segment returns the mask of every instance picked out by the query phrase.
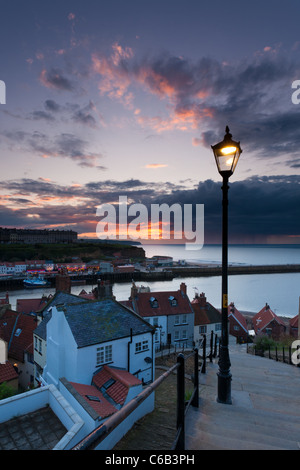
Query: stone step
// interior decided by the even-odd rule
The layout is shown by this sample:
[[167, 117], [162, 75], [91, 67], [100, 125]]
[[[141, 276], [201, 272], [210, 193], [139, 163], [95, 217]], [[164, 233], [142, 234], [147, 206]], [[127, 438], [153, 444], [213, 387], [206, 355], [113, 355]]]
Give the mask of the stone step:
[[[189, 449], [193, 449], [197, 442], [203, 448], [203, 443], [216, 446], [223, 448], [234, 445], [236, 449], [251, 448], [267, 449], [271, 448], [295, 450], [299, 448], [298, 443], [300, 440], [300, 423], [291, 422], [286, 416], [274, 416], [270, 413], [256, 411], [251, 413], [246, 409], [237, 409], [228, 405], [221, 405], [216, 403], [216, 407], [230, 407], [231, 411], [222, 412], [217, 415], [209, 412], [211, 408], [210, 406], [204, 406], [205, 411], [199, 413], [198, 409], [192, 408], [189, 411], [188, 426], [186, 426], [186, 436], [189, 443]], [[214, 441], [211, 436], [215, 437]]]
[[215, 430], [211, 430], [210, 432], [206, 431], [201, 431], [194, 436], [186, 435], [186, 450], [266, 450], [299, 450], [299, 446], [296, 442], [290, 443], [287, 447], [285, 442], [273, 441], [273, 445], [266, 442], [263, 438], [259, 439], [260, 436], [253, 442], [247, 434], [244, 439], [233, 437], [227, 434], [222, 436], [216, 434]]
[[300, 450], [300, 397], [298, 393], [300, 386], [300, 369], [291, 365], [279, 363], [266, 358], [248, 355], [243, 347], [231, 346], [232, 398], [232, 405], [221, 404], [216, 402], [218, 365], [214, 363], [208, 364], [207, 373], [200, 377], [200, 391], [199, 408], [190, 408], [186, 420], [186, 450], [192, 450], [208, 449], [213, 450], [227, 449], [232, 450]]

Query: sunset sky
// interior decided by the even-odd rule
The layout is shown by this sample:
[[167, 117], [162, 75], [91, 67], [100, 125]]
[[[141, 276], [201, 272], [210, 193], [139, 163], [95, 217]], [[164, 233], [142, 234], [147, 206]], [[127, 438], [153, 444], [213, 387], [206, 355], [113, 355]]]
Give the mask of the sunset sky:
[[0, 58], [0, 79], [6, 83], [6, 104], [0, 104], [0, 166], [1, 227], [73, 229], [83, 236], [96, 237], [96, 209], [100, 204], [117, 203], [120, 196], [127, 196], [129, 203], [152, 204], [205, 204], [205, 243], [220, 242], [221, 212], [221, 178], [217, 171], [210, 146], [223, 139], [228, 124], [234, 139], [240, 141], [243, 152], [235, 172], [230, 181], [230, 242], [235, 243], [300, 243], [300, 105], [292, 103], [292, 83], [300, 78], [300, 4], [298, 0], [229, 1], [171, 0], [65, 0], [59, 1], [14, 0], [1, 3]]

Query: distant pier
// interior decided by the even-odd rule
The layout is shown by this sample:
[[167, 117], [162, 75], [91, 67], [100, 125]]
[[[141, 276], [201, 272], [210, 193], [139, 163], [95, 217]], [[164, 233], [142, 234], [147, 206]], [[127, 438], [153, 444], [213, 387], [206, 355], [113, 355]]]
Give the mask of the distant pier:
[[[98, 279], [109, 280], [113, 283], [131, 282], [133, 280], [137, 282], [169, 281], [175, 278], [196, 277], [201, 277], [220, 276], [223, 268], [219, 265], [215, 266], [200, 265], [190, 266], [170, 267], [163, 271], [151, 271], [147, 272], [141, 271], [132, 272], [114, 273], [90, 274], [70, 275], [71, 280], [73, 285], [96, 285]], [[228, 275], [234, 275], [255, 274], [296, 273], [300, 273], [300, 264], [293, 264], [289, 265], [238, 266], [230, 265], [228, 268]], [[24, 289], [23, 281], [26, 277], [7, 277], [0, 278], [0, 291], [4, 291]], [[55, 287], [55, 275], [50, 274], [46, 277], [50, 282], [50, 287]]]

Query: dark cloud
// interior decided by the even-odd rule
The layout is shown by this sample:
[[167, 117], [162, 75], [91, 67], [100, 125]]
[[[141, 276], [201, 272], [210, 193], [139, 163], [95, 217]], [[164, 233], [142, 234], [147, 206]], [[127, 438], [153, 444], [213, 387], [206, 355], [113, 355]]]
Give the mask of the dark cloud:
[[37, 120], [54, 121], [54, 119], [52, 115], [51, 114], [44, 111], [33, 111], [30, 115], [30, 119]]
[[48, 88], [51, 88], [62, 91], [73, 91], [74, 89], [74, 84], [65, 76], [64, 75], [62, 71], [56, 68], [51, 68], [48, 72], [45, 68], [40, 75], [40, 80], [43, 85]]
[[100, 169], [105, 169], [104, 165], [98, 165], [98, 161], [102, 158], [102, 155], [96, 152], [91, 152], [89, 149], [89, 143], [76, 135], [69, 133], [62, 133], [54, 137], [50, 137], [43, 132], [35, 131], [31, 133], [22, 131], [4, 131], [3, 133], [13, 147], [15, 143], [22, 143], [22, 149], [28, 152], [33, 153], [45, 158], [52, 157], [70, 158], [81, 167], [94, 167]]
[[61, 107], [58, 103], [53, 100], [49, 99], [45, 101], [44, 105], [47, 111], [56, 112], [60, 111]]
[[[149, 217], [151, 213], [151, 204], [161, 204], [165, 203], [171, 206], [176, 203], [181, 205], [192, 204], [194, 209], [197, 204], [204, 204], [205, 217], [204, 221], [205, 237], [205, 243], [221, 242], [222, 204], [221, 183], [208, 180], [199, 183], [195, 189], [183, 189], [182, 185], [167, 185], [163, 183], [145, 182], [133, 179], [121, 182], [109, 180], [91, 182], [83, 186], [64, 186], [40, 180], [24, 179], [13, 181], [4, 181], [0, 182], [0, 188], [11, 194], [11, 203], [18, 196], [22, 195], [20, 203], [32, 197], [39, 198], [39, 204], [33, 208], [21, 206], [13, 211], [2, 205], [2, 219], [8, 226], [14, 219], [14, 226], [20, 226], [25, 223], [30, 226], [34, 223], [38, 226], [53, 224], [74, 224], [73, 228], [80, 232], [95, 231], [97, 222], [96, 210], [99, 205], [106, 203], [117, 203], [119, 196], [126, 195], [130, 203], [140, 203], [147, 206]], [[229, 196], [229, 243], [265, 241], [271, 236], [300, 235], [300, 212], [299, 208], [300, 194], [300, 175], [290, 176], [252, 177], [245, 180], [230, 183]], [[54, 198], [65, 200], [63, 204], [49, 206], [49, 200]], [[34, 221], [29, 217], [32, 213], [39, 215]], [[72, 205], [75, 198], [80, 199], [80, 204]]]
[[89, 104], [83, 108], [76, 111], [72, 117], [73, 121], [80, 124], [86, 125], [90, 127], [95, 128], [96, 126], [96, 121], [94, 117], [91, 112], [95, 109], [94, 103], [90, 102], [89, 103]]

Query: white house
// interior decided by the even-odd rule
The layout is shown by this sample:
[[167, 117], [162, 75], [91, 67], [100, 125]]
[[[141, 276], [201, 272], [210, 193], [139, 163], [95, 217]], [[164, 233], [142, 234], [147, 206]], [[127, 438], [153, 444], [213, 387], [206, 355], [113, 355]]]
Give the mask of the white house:
[[[44, 358], [44, 367], [41, 367], [40, 387], [32, 391], [1, 401], [1, 422], [9, 419], [15, 414], [23, 415], [27, 412], [42, 406], [36, 395], [48, 397], [49, 405], [68, 430], [64, 437], [55, 448], [70, 449], [106, 421], [108, 417], [117, 412], [143, 390], [143, 384], [154, 380], [153, 327], [137, 315], [111, 298], [95, 301], [91, 301], [69, 294], [58, 292], [42, 311], [42, 320], [34, 332], [34, 352]], [[133, 424], [154, 409], [154, 391], [107, 436], [97, 449], [111, 450]], [[53, 400], [54, 394], [57, 399]]]
[[74, 303], [81, 303], [85, 301], [85, 299], [81, 297], [71, 294], [64, 292], [58, 291], [40, 311], [38, 315], [41, 320], [40, 320], [38, 325], [34, 332], [33, 344], [34, 346], [34, 358], [35, 374], [34, 372], [35, 385], [38, 385], [40, 382], [40, 377], [42, 376], [44, 367], [45, 367], [47, 358], [47, 322], [51, 319], [52, 313], [52, 308], [56, 305], [61, 305], [67, 303], [69, 304]]
[[85, 384], [91, 384], [91, 378], [96, 371], [105, 364], [126, 370], [145, 383], [153, 382], [154, 372], [153, 336], [155, 330], [147, 322], [113, 299], [105, 299], [92, 302], [84, 301], [77, 303], [52, 306], [51, 317], [47, 323], [46, 333], [47, 343], [47, 358], [43, 373], [43, 379], [48, 383], [52, 383], [57, 386], [61, 377], [65, 377], [69, 381]]

